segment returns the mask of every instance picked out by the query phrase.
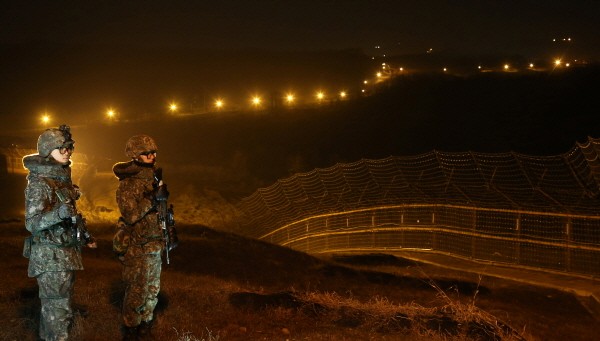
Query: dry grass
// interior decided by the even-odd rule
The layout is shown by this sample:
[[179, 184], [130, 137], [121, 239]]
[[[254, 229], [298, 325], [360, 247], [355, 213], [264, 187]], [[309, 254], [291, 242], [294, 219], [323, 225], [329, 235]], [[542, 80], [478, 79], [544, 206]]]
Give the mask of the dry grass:
[[[511, 302], [514, 306], [492, 304], [496, 300], [506, 301], [506, 297], [495, 297], [486, 286], [488, 280], [484, 278], [472, 283], [454, 282], [434, 276], [426, 266], [382, 263], [380, 272], [378, 265], [370, 265], [367, 269], [354, 259], [339, 264], [335, 259], [316, 258], [284, 248], [197, 226], [180, 227], [181, 246], [172, 253], [172, 264], [163, 266], [162, 286], [153, 332], [159, 341], [272, 340], [517, 340], [525, 326], [538, 325], [556, 318], [561, 314], [559, 307], [538, 306], [540, 312], [524, 317], [514, 314], [527, 308]], [[120, 280], [120, 265], [110, 252], [111, 227], [90, 226], [99, 239], [99, 250], [84, 250], [85, 270], [77, 273], [74, 301], [78, 311], [87, 310], [76, 315], [72, 331], [75, 340], [119, 340], [121, 336], [119, 313], [123, 290]], [[26, 234], [21, 226], [4, 226], [0, 235], [0, 255], [7, 261], [0, 263], [0, 269], [4, 275], [0, 277], [0, 340], [35, 340], [38, 325], [39, 305], [35, 280], [26, 277], [27, 260], [20, 256], [22, 239]], [[556, 325], [551, 334], [528, 329], [527, 340], [565, 339], [566, 334], [578, 340], [592, 339], [598, 330], [592, 328], [593, 322], [576, 310], [566, 314], [562, 311], [563, 324], [578, 328], [587, 325], [589, 330], [573, 334], [572, 329], [561, 330], [561, 325]], [[491, 310], [504, 311], [503, 320], [510, 322], [512, 328], [480, 307], [480, 301]], [[524, 297], [537, 295], [538, 289], [520, 292]], [[513, 295], [522, 289], [513, 288]]]

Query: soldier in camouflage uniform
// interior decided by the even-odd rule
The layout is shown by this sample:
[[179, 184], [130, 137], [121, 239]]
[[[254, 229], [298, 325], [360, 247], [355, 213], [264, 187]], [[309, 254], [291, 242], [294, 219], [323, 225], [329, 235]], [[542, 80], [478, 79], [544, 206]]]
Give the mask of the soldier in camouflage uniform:
[[120, 253], [120, 258], [123, 264], [122, 278], [126, 285], [126, 289], [122, 309], [125, 336], [123, 340], [152, 339], [150, 331], [153, 319], [153, 311], [158, 301], [157, 297], [160, 290], [161, 254], [164, 248], [164, 242], [157, 212], [157, 200], [166, 200], [166, 185], [155, 181], [155, 166], [157, 147], [156, 143], [149, 135], [136, 135], [127, 140], [125, 154], [132, 159], [127, 162], [116, 163], [113, 167], [113, 171], [119, 180], [119, 186], [115, 196], [121, 213], [120, 223], [121, 227], [115, 236], [113, 243], [116, 252]]
[[[29, 170], [28, 183], [25, 192], [25, 225], [32, 236], [26, 239], [24, 255], [29, 258], [28, 276], [37, 278], [41, 303], [41, 310], [39, 336], [44, 340], [67, 340], [73, 315], [71, 305], [75, 277], [74, 271], [83, 269], [81, 255], [81, 246], [86, 243], [77, 239], [71, 219], [78, 214], [74, 203], [79, 197], [79, 190], [71, 181], [70, 158], [74, 149], [69, 126], [63, 125], [56, 129], [48, 129], [40, 135], [37, 144], [38, 154], [27, 155], [23, 159], [24, 167]], [[91, 238], [86, 246], [96, 248], [95, 242]]]

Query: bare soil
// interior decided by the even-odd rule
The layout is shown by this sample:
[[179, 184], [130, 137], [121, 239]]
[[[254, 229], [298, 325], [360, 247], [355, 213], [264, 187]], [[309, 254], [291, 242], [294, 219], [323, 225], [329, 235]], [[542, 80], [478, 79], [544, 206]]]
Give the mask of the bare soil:
[[[171, 253], [171, 264], [163, 266], [162, 285], [154, 330], [160, 340], [182, 340], [184, 335], [193, 335], [199, 339], [240, 340], [409, 340], [430, 338], [492, 340], [503, 339], [475, 319], [465, 326], [457, 322], [455, 311], [447, 310], [458, 303], [495, 316], [498, 326], [509, 329], [513, 339], [540, 340], [596, 340], [600, 332], [600, 323], [569, 293], [526, 285], [506, 280], [449, 270], [383, 254], [313, 256], [282, 247], [201, 226], [179, 226], [180, 246]], [[75, 300], [77, 315], [74, 333], [76, 340], [111, 340], [120, 338], [119, 309], [123, 291], [120, 281], [120, 266], [110, 250], [111, 227], [89, 226], [99, 239], [99, 250], [84, 250], [85, 270], [77, 273]], [[36, 280], [27, 278], [27, 260], [21, 256], [22, 239], [27, 233], [21, 226], [6, 225], [0, 233], [0, 274], [0, 340], [35, 340], [39, 315]], [[431, 329], [415, 331], [415, 326], [405, 325], [400, 315], [383, 323], [375, 323], [373, 316], [338, 302], [335, 315], [322, 303], [310, 302], [310, 293], [334, 294], [338, 301], [351, 300], [358, 302], [383, 301], [401, 306], [417, 306], [429, 312], [430, 316], [422, 315], [421, 325]]]

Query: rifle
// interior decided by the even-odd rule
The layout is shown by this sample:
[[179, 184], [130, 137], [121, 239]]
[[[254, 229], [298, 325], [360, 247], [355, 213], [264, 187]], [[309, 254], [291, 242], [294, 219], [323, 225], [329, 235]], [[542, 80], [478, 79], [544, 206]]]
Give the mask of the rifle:
[[156, 185], [155, 199], [158, 203], [158, 219], [162, 232], [165, 245], [166, 264], [170, 264], [169, 251], [175, 248], [178, 244], [178, 240], [175, 228], [175, 224], [173, 206], [172, 204], [167, 208], [167, 202], [169, 194], [166, 184], [162, 183], [162, 168], [157, 168], [154, 173], [154, 177]]
[[[72, 232], [72, 237], [78, 245], [82, 244], [81, 242], [86, 245], [91, 244], [95, 242], [95, 238], [90, 234], [87, 228], [86, 220], [78, 210], [76, 210], [77, 214], [71, 217], [69, 222]], [[56, 191], [57, 198], [63, 203], [75, 206], [72, 199], [61, 189]]]

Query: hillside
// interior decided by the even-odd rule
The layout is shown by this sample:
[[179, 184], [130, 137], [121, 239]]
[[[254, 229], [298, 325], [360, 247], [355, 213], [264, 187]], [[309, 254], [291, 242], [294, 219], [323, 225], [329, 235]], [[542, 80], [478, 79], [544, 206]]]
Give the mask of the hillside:
[[[108, 123], [98, 114], [91, 114], [84, 120], [74, 117], [66, 122], [71, 125], [77, 145], [74, 168], [83, 176], [77, 179], [94, 210], [112, 210], [113, 194], [116, 183], [110, 173], [113, 163], [125, 160], [123, 145], [132, 134], [145, 133], [155, 137], [160, 147], [158, 162], [165, 170], [165, 178], [179, 207], [189, 206], [191, 197], [202, 203], [219, 202], [235, 203], [262, 187], [266, 187], [293, 174], [331, 166], [341, 162], [353, 162], [363, 158], [374, 159], [396, 156], [416, 155], [433, 151], [513, 152], [532, 155], [555, 155], [566, 153], [577, 142], [585, 141], [588, 136], [597, 137], [600, 124], [599, 108], [594, 86], [600, 77], [600, 67], [590, 66], [547, 73], [487, 73], [465, 77], [453, 75], [425, 74], [400, 76], [376, 89], [367, 97], [352, 95], [345, 101], [334, 101], [318, 106], [290, 108], [275, 106], [259, 111], [230, 111], [191, 116], [169, 116], [164, 112], [129, 112], [120, 121]], [[6, 130], [1, 139], [8, 145], [14, 143], [26, 148], [34, 148], [40, 129]], [[7, 193], [22, 193], [23, 181], [0, 174], [0, 182]], [[214, 224], [196, 215], [188, 218], [188, 223]], [[21, 207], [23, 199], [15, 198], [11, 212]], [[223, 211], [222, 206], [212, 207], [211, 211]]]
[[[200, 226], [179, 226], [181, 245], [171, 253], [171, 264], [163, 266], [162, 284], [155, 331], [160, 340], [201, 340], [416, 340], [437, 338], [495, 340], [503, 330], [518, 340], [520, 334], [529, 340], [592, 340], [599, 334], [598, 324], [573, 296], [559, 291], [544, 289], [492, 278], [442, 269], [387, 255], [337, 255], [314, 257], [285, 248]], [[100, 238], [99, 249], [83, 251], [85, 269], [77, 276], [75, 302], [81, 313], [76, 319], [75, 332], [78, 340], [113, 340], [119, 337], [119, 307], [123, 290], [119, 278], [120, 267], [110, 250], [110, 227], [94, 225], [89, 228]], [[2, 293], [0, 303], [1, 339], [34, 340], [39, 306], [35, 281], [26, 277], [26, 260], [19, 255], [25, 230], [20, 225], [3, 225], [0, 235], [0, 254], [6, 261], [0, 264]]]

